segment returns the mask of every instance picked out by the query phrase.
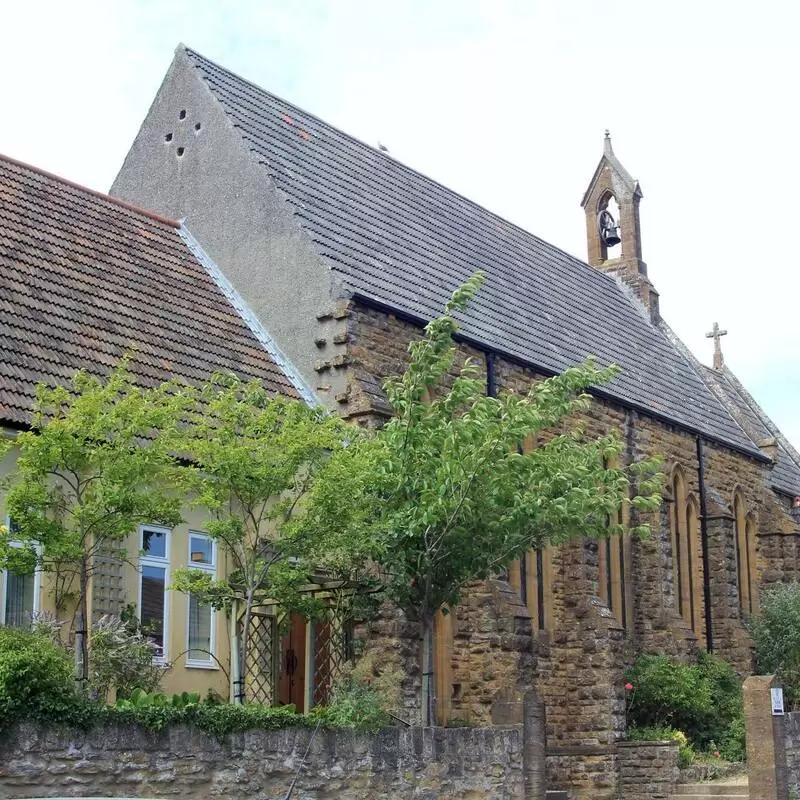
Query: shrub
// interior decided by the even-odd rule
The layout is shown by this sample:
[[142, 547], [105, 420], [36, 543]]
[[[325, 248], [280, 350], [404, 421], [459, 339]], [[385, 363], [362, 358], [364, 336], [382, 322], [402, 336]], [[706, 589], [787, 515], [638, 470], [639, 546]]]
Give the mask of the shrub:
[[[729, 738], [729, 727], [739, 718], [743, 719], [743, 705], [740, 680], [733, 668], [723, 659], [713, 654], [701, 652], [698, 659], [698, 668], [702, 677], [709, 685], [711, 700], [711, 706], [708, 713], [698, 718], [693, 741], [705, 747], [712, 740], [723, 742]], [[744, 760], [740, 758], [732, 760]]]
[[629, 707], [629, 722], [638, 727], [673, 728], [685, 732], [695, 749], [706, 749], [712, 741], [730, 741], [731, 753], [735, 750], [736, 732], [729, 734], [729, 728], [742, 714], [742, 703], [739, 679], [730, 665], [713, 654], [701, 653], [696, 662], [684, 664], [671, 661], [666, 655], [641, 654], [627, 675], [634, 688]]
[[335, 727], [347, 727], [370, 731], [376, 731], [389, 723], [389, 717], [383, 705], [383, 698], [378, 690], [352, 677], [348, 677], [341, 680], [334, 688], [330, 699], [327, 705], [314, 707], [309, 716], [316, 721], [320, 721], [325, 725]]
[[376, 649], [367, 649], [356, 662], [347, 664], [335, 685], [327, 705], [312, 709], [311, 716], [327, 725], [375, 731], [391, 722], [392, 715], [399, 711], [402, 697], [401, 688], [404, 673], [392, 656]]
[[[171, 725], [186, 725], [203, 731], [221, 740], [228, 734], [254, 729], [271, 730], [292, 727], [308, 727], [310, 718], [296, 713], [294, 705], [276, 708], [252, 705], [247, 706], [199, 702], [196, 694], [184, 693], [180, 695], [147, 694], [136, 690], [131, 699], [118, 701], [114, 706], [91, 700], [73, 691], [57, 706], [48, 698], [44, 712], [37, 713], [33, 707], [21, 705], [13, 717], [0, 716], [0, 728], [15, 722], [36, 721], [55, 723], [82, 730], [89, 730], [100, 726], [119, 723], [137, 725], [157, 733]], [[70, 673], [69, 682], [74, 682]]]
[[760, 616], [750, 618], [749, 626], [754, 645], [756, 665], [758, 674], [775, 674], [783, 684], [788, 705], [792, 709], [800, 708], [800, 584], [793, 582], [765, 591], [760, 599]]
[[186, 691], [168, 696], [162, 693], [149, 693], [137, 687], [131, 694], [129, 698], [119, 699], [114, 706], [119, 709], [132, 709], [148, 707], [167, 707], [179, 709], [183, 709], [200, 704], [200, 693]]
[[634, 687], [629, 710], [629, 719], [636, 727], [655, 728], [672, 727], [685, 731], [691, 739], [699, 716], [707, 716], [712, 706], [711, 690], [708, 681], [704, 681], [696, 665], [675, 663], [664, 655], [643, 654], [637, 658], [627, 677]]
[[104, 615], [93, 626], [90, 649], [89, 693], [100, 700], [106, 700], [110, 690], [115, 690], [117, 698], [128, 698], [136, 688], [148, 693], [158, 689], [166, 668], [152, 661], [158, 650], [156, 645], [139, 630], [137, 623], [111, 615]]
[[0, 729], [22, 718], [44, 721], [62, 719], [77, 702], [72, 662], [66, 652], [52, 641], [48, 635], [37, 632], [0, 627]]
[[721, 741], [719, 749], [721, 757], [729, 761], [744, 762], [746, 758], [745, 722], [743, 713], [739, 713], [730, 723]]
[[309, 718], [296, 713], [294, 706], [270, 707], [253, 705], [213, 704], [195, 702], [196, 695], [185, 698], [180, 694], [169, 697], [160, 694], [142, 695], [135, 701], [122, 701], [116, 706], [98, 706], [96, 714], [82, 727], [91, 727], [97, 724], [112, 722], [134, 723], [156, 732], [170, 725], [184, 724], [197, 728], [221, 740], [230, 733], [254, 729], [271, 730], [283, 728], [308, 726]]

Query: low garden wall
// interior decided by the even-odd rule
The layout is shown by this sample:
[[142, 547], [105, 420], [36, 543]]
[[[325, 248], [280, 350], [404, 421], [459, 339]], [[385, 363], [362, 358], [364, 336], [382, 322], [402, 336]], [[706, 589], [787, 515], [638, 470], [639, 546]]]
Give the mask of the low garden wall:
[[547, 747], [547, 763], [548, 786], [556, 786], [568, 792], [569, 796], [578, 800], [597, 800], [601, 798], [622, 798], [626, 800], [666, 800], [673, 794], [681, 776], [678, 765], [679, 755], [679, 745], [673, 741], [620, 741], [610, 746]]
[[680, 771], [678, 766], [679, 746], [676, 742], [619, 742], [617, 746], [621, 793], [625, 800], [666, 800], [671, 796], [680, 777]]
[[[284, 798], [301, 764], [313, 732], [309, 729], [290, 729], [229, 734], [222, 742], [201, 732], [181, 725], [155, 734], [133, 725], [110, 725], [87, 732], [23, 725], [11, 730], [0, 739], [0, 798], [108, 796], [235, 800]], [[523, 725], [490, 728], [390, 728], [373, 735], [341, 730], [319, 730], [311, 744], [305, 764], [299, 775], [294, 797], [318, 800], [363, 800], [380, 797], [432, 800], [469, 797], [473, 800], [523, 800], [525, 796]]]
[[793, 712], [785, 715], [784, 719], [785, 731], [785, 750], [788, 784], [789, 790], [793, 789], [796, 796], [800, 795], [800, 712]]

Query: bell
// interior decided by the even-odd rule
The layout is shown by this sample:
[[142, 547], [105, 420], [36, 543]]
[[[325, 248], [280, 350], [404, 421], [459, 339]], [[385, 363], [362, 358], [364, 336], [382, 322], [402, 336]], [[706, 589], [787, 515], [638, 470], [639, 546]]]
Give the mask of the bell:
[[602, 209], [598, 215], [597, 219], [599, 236], [605, 247], [612, 247], [620, 243], [621, 240], [618, 234], [619, 227], [612, 215], [607, 209]]

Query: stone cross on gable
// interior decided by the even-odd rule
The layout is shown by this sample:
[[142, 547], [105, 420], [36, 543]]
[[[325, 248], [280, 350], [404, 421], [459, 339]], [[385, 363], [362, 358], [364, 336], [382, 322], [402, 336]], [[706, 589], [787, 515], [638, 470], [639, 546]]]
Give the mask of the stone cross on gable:
[[727, 330], [720, 330], [718, 323], [714, 321], [712, 332], [706, 333], [706, 338], [714, 338], [714, 345], [713, 368], [716, 370], [721, 370], [724, 365], [724, 361], [721, 349], [720, 342], [721, 337], [728, 334]]

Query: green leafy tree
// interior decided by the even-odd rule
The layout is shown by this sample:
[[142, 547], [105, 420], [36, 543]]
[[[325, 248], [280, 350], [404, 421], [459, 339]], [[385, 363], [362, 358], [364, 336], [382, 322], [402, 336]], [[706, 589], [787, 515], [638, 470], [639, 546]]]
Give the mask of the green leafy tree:
[[749, 626], [754, 645], [756, 666], [759, 674], [776, 674], [783, 683], [790, 708], [796, 709], [800, 707], [800, 583], [793, 582], [788, 584], [782, 584], [764, 592], [759, 601], [760, 609], [759, 616], [750, 617]]
[[229, 375], [216, 375], [203, 389], [178, 449], [187, 454], [193, 466], [188, 469], [195, 504], [210, 513], [206, 532], [222, 546], [232, 562], [231, 573], [219, 580], [202, 571], [189, 568], [175, 571], [171, 587], [195, 595], [200, 601], [218, 608], [234, 605], [242, 611], [239, 679], [244, 693], [248, 672], [254, 607], [274, 601], [284, 610], [299, 609], [309, 613], [312, 600], [300, 590], [319, 569], [330, 576], [352, 577], [367, 551], [358, 544], [364, 540], [358, 531], [346, 543], [329, 531], [310, 531], [297, 521], [316, 478], [333, 456], [360, 433], [317, 408], [267, 392], [259, 382], [244, 383]]
[[123, 558], [122, 541], [141, 523], [156, 522], [171, 526], [180, 522], [182, 498], [173, 488], [176, 471], [165, 432], [173, 431], [184, 410], [185, 396], [169, 382], [151, 390], [136, 387], [124, 361], [104, 380], [79, 371], [69, 387], [38, 385], [31, 429], [0, 443], [0, 453], [18, 447], [19, 454], [9, 479], [6, 506], [13, 523], [13, 531], [0, 538], [0, 567], [25, 575], [36, 569], [52, 573], [57, 617], [74, 608], [72, 631], [76, 638], [77, 675], [85, 680], [89, 670], [86, 632], [89, 619], [87, 604], [89, 582], [95, 568], [97, 553], [111, 549]]
[[[527, 393], [488, 396], [477, 366], [469, 360], [456, 369], [457, 350], [453, 338], [457, 329], [456, 312], [463, 310], [481, 286], [482, 276], [478, 273], [454, 294], [443, 315], [426, 326], [424, 338], [410, 345], [411, 360], [403, 376], [385, 382], [385, 391], [395, 415], [368, 442], [338, 456], [341, 463], [330, 472], [340, 480], [332, 483], [324, 475], [315, 490], [315, 501], [332, 504], [342, 483], [350, 503], [332, 520], [318, 514], [317, 525], [335, 525], [341, 531], [369, 525], [389, 597], [421, 625], [423, 645], [423, 718], [433, 719], [432, 666], [432, 628], [436, 611], [455, 605], [465, 584], [493, 575], [529, 549], [562, 542], [576, 536], [600, 537], [620, 532], [622, 527], [608, 522], [626, 502], [643, 511], [655, 509], [660, 501], [658, 475], [649, 463], [621, 469], [607, 466], [622, 462], [620, 437], [613, 431], [601, 437], [586, 436], [578, 417], [593, 402], [585, 389], [608, 381], [617, 372], [613, 367], [599, 369], [590, 360], [557, 376], [532, 384]], [[630, 471], [637, 472], [641, 481], [631, 489]], [[535, 448], [523, 450], [525, 441], [540, 441]], [[632, 532], [645, 534], [647, 526], [637, 526]]]

